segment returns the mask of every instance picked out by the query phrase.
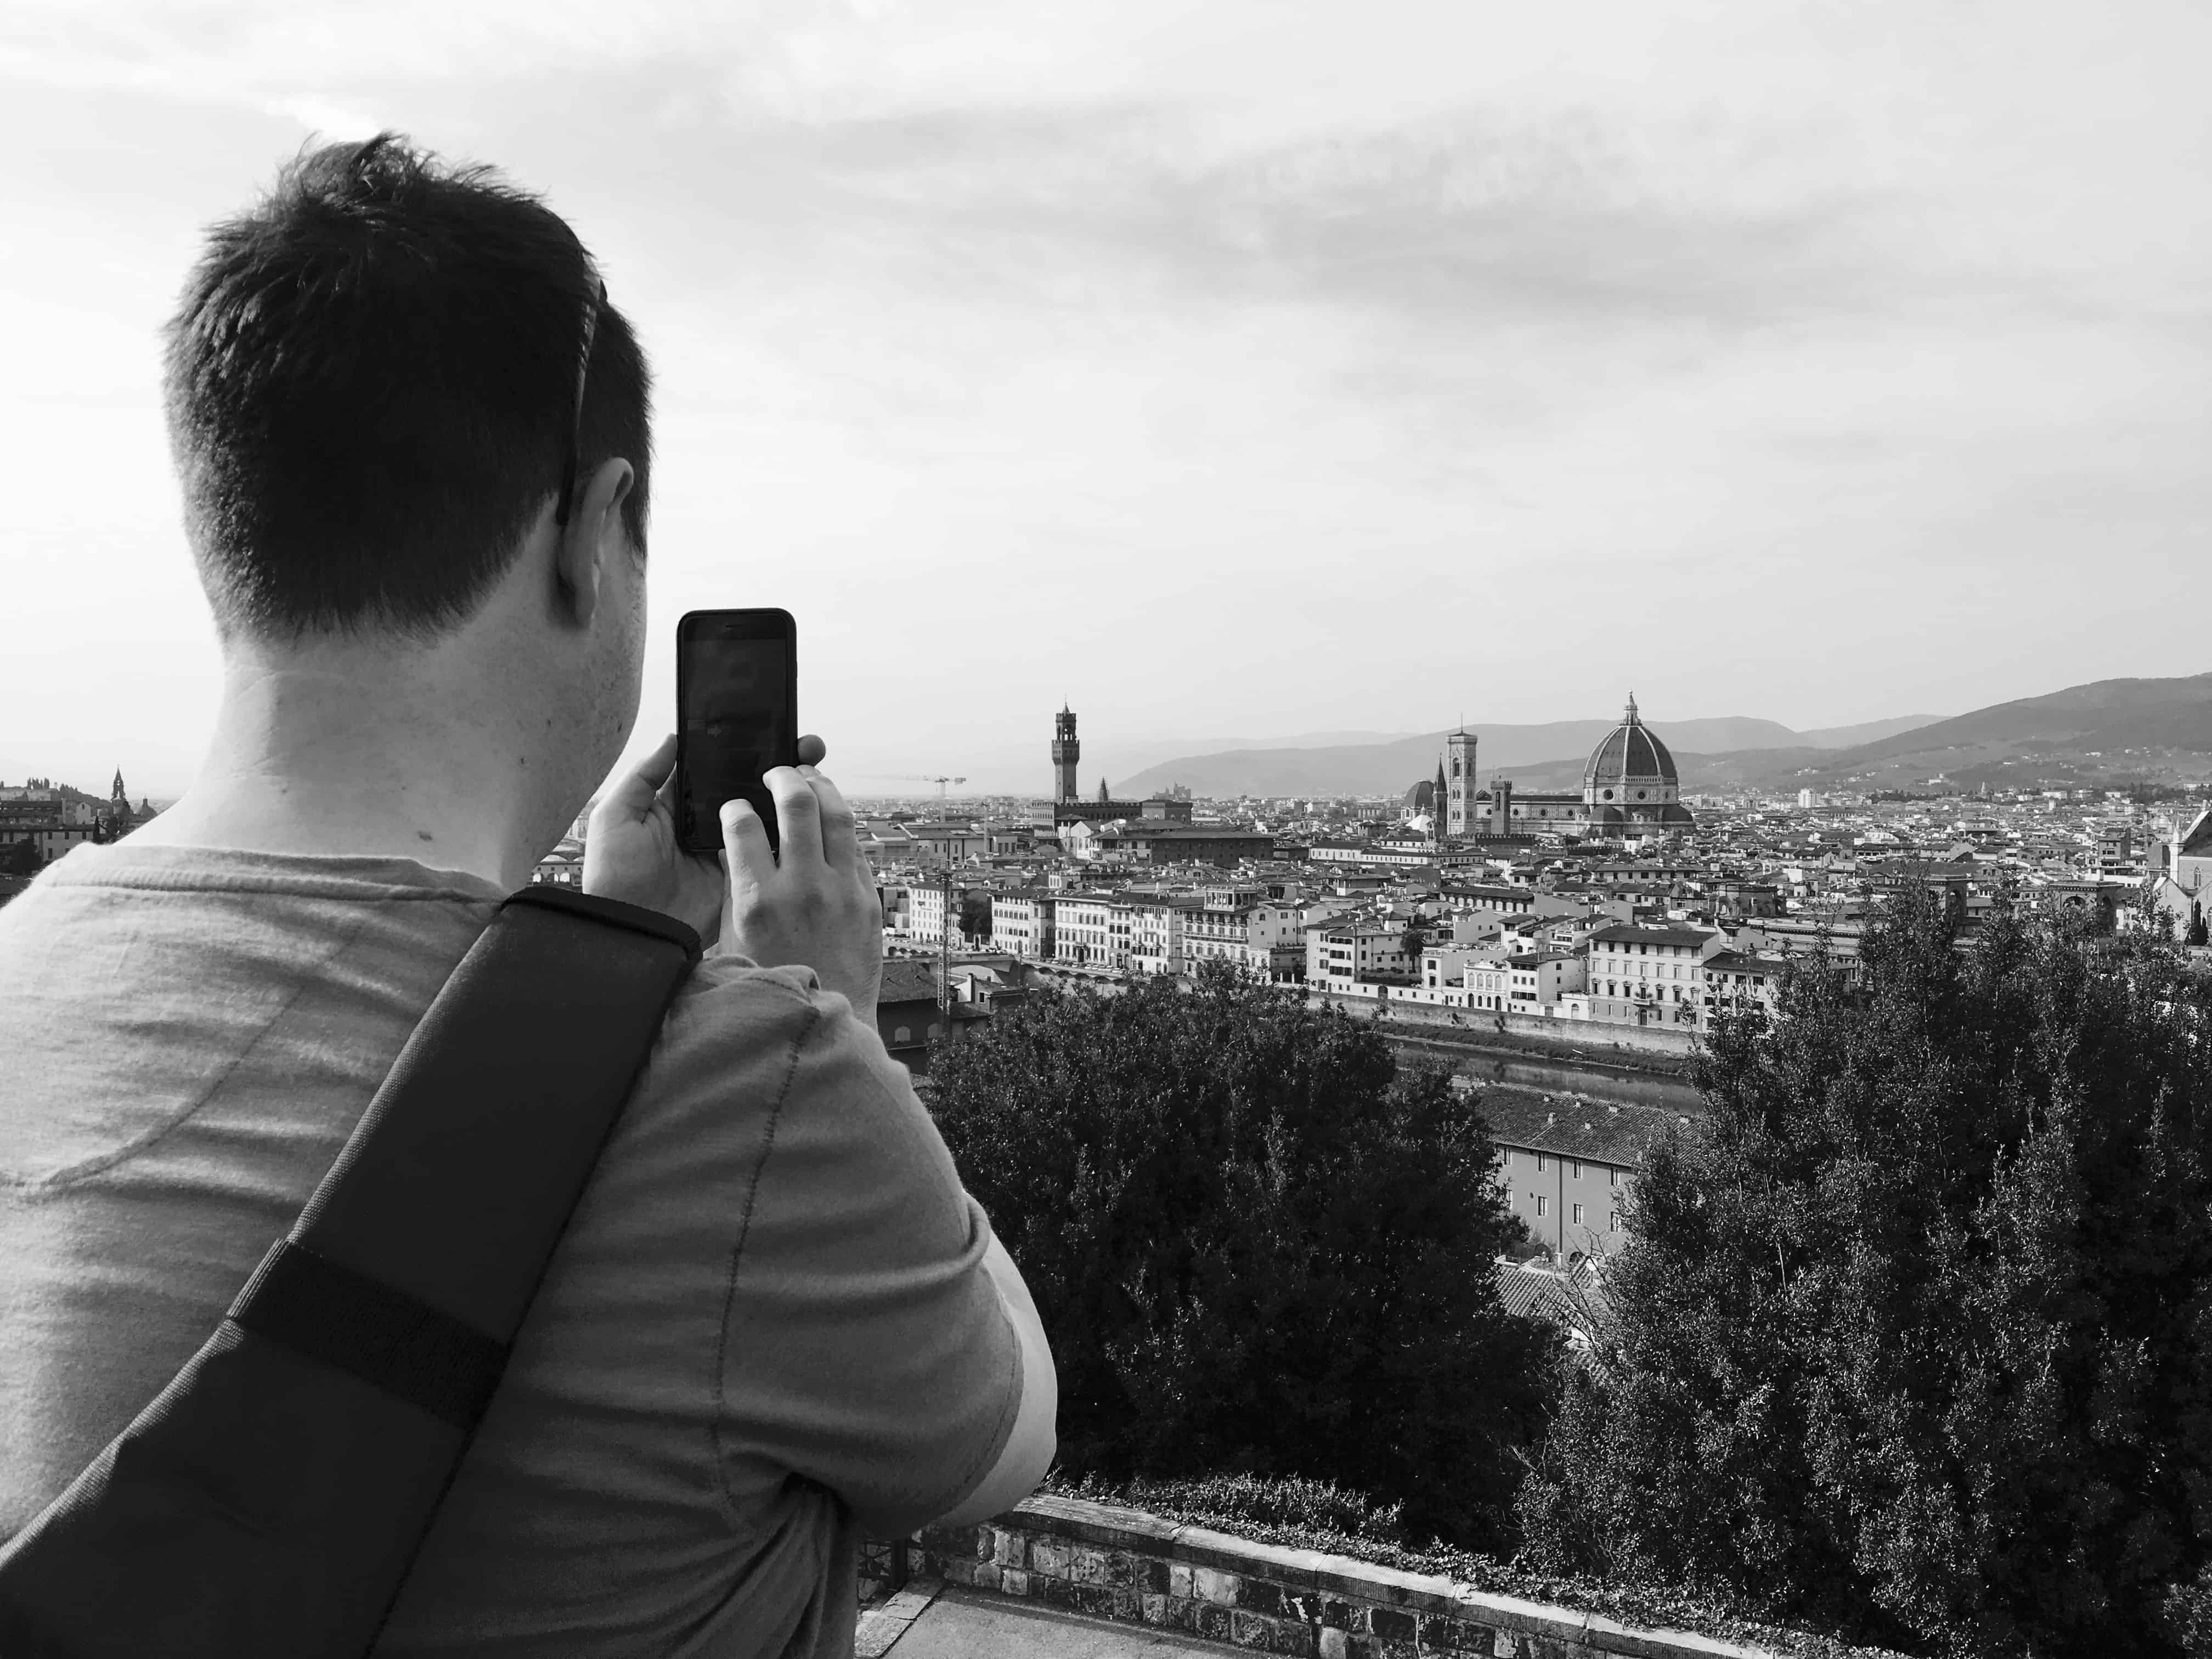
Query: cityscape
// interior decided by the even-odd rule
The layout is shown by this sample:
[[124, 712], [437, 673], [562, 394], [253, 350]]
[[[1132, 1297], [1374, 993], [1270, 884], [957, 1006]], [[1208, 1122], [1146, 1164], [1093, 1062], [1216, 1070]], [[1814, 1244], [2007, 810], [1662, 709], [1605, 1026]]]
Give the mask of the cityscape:
[[68, 7], [0, 17], [10, 453], [0, 772], [0, 1653], [489, 1652], [848, 1659], [2212, 1659], [2212, 659], [2192, 598], [2211, 513], [2211, 7], [2154, 0], [2098, 7], [1126, 0], [1109, 7], [818, 0], [574, 15], [544, 5]]
[[[925, 1078], [933, 1042], [957, 1040], [1039, 984], [1113, 990], [1143, 977], [1188, 978], [1210, 965], [1386, 1024], [1424, 1057], [1473, 1061], [1503, 1050], [1603, 1055], [1614, 1077], [1561, 1065], [1558, 1089], [1486, 1088], [1483, 1103], [1505, 1153], [1498, 1175], [1538, 1253], [1515, 1265], [1571, 1275], [1595, 1270], [1627, 1242], [1621, 1216], [1646, 1144], [1699, 1104], [1680, 1078], [1687, 1058], [1719, 1019], [1754, 1007], [1773, 1016], [1791, 965], [1820, 957], [1850, 973], [1868, 922], [1902, 891], [1931, 886], [1957, 905], [1968, 929], [1991, 914], [2087, 912], [2125, 926], [2148, 915], [2188, 947], [2203, 946], [2202, 888], [2212, 874], [2212, 792], [2045, 786], [1897, 798], [1808, 789], [1778, 794], [1686, 787], [1668, 744], [1632, 697], [1585, 761], [1579, 790], [1523, 790], [1481, 763], [1481, 730], [1462, 724], [1440, 738], [1434, 769], [1394, 797], [1201, 799], [1180, 785], [1138, 800], [1083, 790], [1079, 714], [1063, 706], [1039, 750], [1050, 793], [1030, 802], [925, 797], [863, 801], [860, 842], [878, 879], [887, 959], [878, 1025], [889, 1051]], [[0, 789], [1, 902], [74, 845], [113, 841], [155, 814], [149, 799], [132, 805], [119, 772], [103, 799], [42, 777]], [[580, 887], [587, 813], [538, 866], [532, 880]], [[1563, 1308], [1552, 1285], [1512, 1273], [1504, 1282], [1528, 1306]]]

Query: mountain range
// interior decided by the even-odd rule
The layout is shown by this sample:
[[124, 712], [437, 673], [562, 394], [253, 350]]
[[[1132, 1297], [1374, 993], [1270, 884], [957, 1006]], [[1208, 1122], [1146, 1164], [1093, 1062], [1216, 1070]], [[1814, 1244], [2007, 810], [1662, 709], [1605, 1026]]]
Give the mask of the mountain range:
[[[1950, 716], [1909, 716], [1853, 726], [1798, 732], [1769, 720], [1744, 717], [1675, 720], [1644, 717], [1674, 753], [1685, 790], [1926, 787], [1935, 779], [1955, 787], [2197, 782], [2212, 777], [2212, 673], [2183, 678], [2107, 679]], [[1180, 783], [1202, 797], [1395, 794], [1432, 774], [1445, 733], [1433, 732], [1362, 741], [1237, 746], [1174, 758], [1115, 781], [1115, 795], [1128, 799]], [[1476, 726], [1479, 769], [1503, 772], [1523, 789], [1578, 787], [1587, 756], [1616, 720], [1583, 720], [1518, 726]]]

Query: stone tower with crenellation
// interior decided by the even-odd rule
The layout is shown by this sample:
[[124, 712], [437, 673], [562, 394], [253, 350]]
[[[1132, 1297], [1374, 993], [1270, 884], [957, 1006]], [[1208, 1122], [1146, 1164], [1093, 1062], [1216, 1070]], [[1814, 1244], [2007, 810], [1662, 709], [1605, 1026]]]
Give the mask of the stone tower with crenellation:
[[1077, 770], [1080, 750], [1077, 735], [1077, 717], [1065, 706], [1055, 717], [1055, 730], [1050, 752], [1055, 772], [1054, 801], [1058, 803], [1073, 803], [1078, 798]]

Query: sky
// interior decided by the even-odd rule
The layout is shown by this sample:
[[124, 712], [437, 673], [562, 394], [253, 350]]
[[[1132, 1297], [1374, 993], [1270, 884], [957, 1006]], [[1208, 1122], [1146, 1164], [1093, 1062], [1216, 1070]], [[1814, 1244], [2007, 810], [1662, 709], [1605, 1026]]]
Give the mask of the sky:
[[0, 18], [0, 432], [12, 474], [0, 514], [0, 781], [33, 774], [165, 796], [185, 784], [214, 718], [220, 661], [180, 532], [159, 411], [157, 337], [205, 224], [246, 206], [303, 143], [394, 128], [449, 157], [495, 162], [577, 226], [659, 370], [650, 657], [641, 746], [670, 727], [675, 618], [696, 606], [783, 605], [799, 619], [802, 717], [851, 791], [889, 793], [918, 774], [1043, 792], [1053, 710], [1082, 716], [1084, 784], [1225, 738], [1603, 716], [1633, 690], [1649, 720], [1743, 714], [1805, 728], [1968, 708], [2100, 678], [2212, 669], [2199, 592], [2212, 514], [2211, 10], [2195, 3], [1742, 3], [1057, 0], [637, 4], [12, 0]]

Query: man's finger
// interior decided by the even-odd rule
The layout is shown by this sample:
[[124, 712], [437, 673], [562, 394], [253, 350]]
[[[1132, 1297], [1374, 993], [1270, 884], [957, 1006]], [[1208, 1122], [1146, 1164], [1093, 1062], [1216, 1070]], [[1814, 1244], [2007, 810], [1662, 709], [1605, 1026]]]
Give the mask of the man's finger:
[[823, 860], [820, 803], [810, 781], [793, 768], [781, 767], [769, 769], [763, 780], [776, 805], [779, 832], [778, 856], [782, 868], [791, 868], [795, 859], [805, 864], [820, 865]]
[[831, 780], [809, 766], [801, 769], [801, 775], [811, 784], [821, 809], [821, 836], [824, 859], [834, 869], [852, 870], [858, 857], [856, 816]]
[[750, 803], [738, 798], [723, 805], [720, 814], [728, 869], [730, 902], [742, 911], [752, 894], [767, 882], [776, 868], [775, 855], [770, 847], [765, 827]]
[[811, 734], [800, 737], [797, 747], [798, 763], [802, 766], [818, 766], [826, 757], [826, 744], [820, 737]]
[[672, 778], [677, 738], [672, 732], [632, 768], [621, 773], [594, 808], [594, 815], [602, 811], [611, 811], [628, 820], [641, 819], [649, 813], [665, 781]]

